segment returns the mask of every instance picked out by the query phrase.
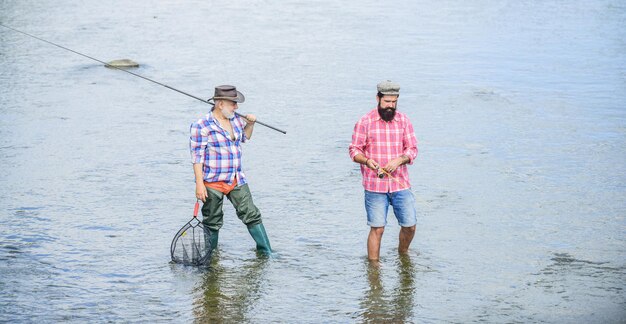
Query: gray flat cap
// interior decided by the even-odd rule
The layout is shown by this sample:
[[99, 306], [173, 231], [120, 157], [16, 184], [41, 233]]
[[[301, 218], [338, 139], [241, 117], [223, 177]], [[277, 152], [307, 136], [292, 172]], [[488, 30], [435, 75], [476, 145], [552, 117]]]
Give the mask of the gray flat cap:
[[377, 85], [377, 90], [384, 95], [399, 95], [400, 85], [397, 83], [396, 83], [389, 80], [381, 82]]

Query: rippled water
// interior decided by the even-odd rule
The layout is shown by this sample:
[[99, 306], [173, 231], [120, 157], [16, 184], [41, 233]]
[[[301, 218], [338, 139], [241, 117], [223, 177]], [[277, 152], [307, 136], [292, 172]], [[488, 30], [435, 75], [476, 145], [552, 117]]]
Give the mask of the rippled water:
[[[0, 1], [0, 22], [103, 60], [130, 58], [143, 64], [136, 72], [199, 96], [210, 97], [215, 84], [235, 83], [247, 96], [240, 110], [287, 131], [287, 136], [257, 125], [253, 139], [245, 148], [244, 166], [276, 254], [272, 259], [257, 259], [253, 243], [228, 204], [218, 252], [211, 272], [169, 264], [169, 240], [191, 216], [194, 202], [193, 176], [188, 151], [188, 125], [210, 108], [195, 100], [0, 27], [0, 321], [151, 322], [555, 322], [626, 322], [626, 201], [626, 31], [626, 7], [622, 1], [533, 1], [427, 2], [247, 1], [237, 2], [70, 2]], [[389, 77], [402, 85], [399, 107], [412, 118], [421, 151], [410, 171], [419, 211], [417, 234], [407, 258], [396, 255], [398, 227], [392, 220], [383, 239], [380, 269], [366, 262], [365, 240], [367, 235], [359, 168], [348, 159], [347, 148], [355, 120], [374, 106], [375, 84]]]

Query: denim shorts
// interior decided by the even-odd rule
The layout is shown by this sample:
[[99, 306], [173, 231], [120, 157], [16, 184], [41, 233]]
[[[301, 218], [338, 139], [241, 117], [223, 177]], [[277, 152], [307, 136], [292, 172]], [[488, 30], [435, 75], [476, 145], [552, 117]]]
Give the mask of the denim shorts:
[[387, 223], [387, 216], [389, 205], [391, 205], [400, 226], [405, 227], [410, 227], [416, 225], [416, 216], [415, 199], [409, 189], [405, 189], [397, 192], [389, 193], [378, 193], [365, 190], [365, 206], [367, 214], [368, 224], [371, 227], [384, 227]]

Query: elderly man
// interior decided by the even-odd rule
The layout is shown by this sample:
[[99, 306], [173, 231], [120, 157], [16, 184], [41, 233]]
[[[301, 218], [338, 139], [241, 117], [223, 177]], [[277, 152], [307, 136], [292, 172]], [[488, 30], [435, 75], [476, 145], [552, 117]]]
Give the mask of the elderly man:
[[374, 261], [379, 259], [381, 239], [387, 222], [387, 213], [389, 205], [393, 206], [394, 213], [401, 227], [398, 250], [402, 254], [407, 252], [415, 233], [416, 219], [415, 201], [411, 192], [407, 164], [411, 164], [417, 155], [417, 143], [412, 124], [405, 114], [397, 111], [397, 104], [400, 87], [396, 82], [384, 81], [377, 85], [377, 107], [359, 119], [355, 126], [349, 150], [350, 156], [354, 162], [361, 164], [361, 170], [365, 192], [365, 205], [368, 223], [370, 230], [367, 243], [368, 258]]
[[211, 111], [206, 116], [192, 124], [190, 128], [190, 148], [196, 183], [195, 197], [204, 202], [202, 209], [203, 223], [211, 233], [211, 246], [214, 250], [217, 246], [219, 230], [223, 224], [223, 214], [222, 207], [224, 195], [230, 200], [234, 207], [238, 217], [247, 227], [249, 232], [256, 243], [257, 251], [263, 254], [271, 254], [270, 243], [263, 225], [259, 209], [254, 205], [247, 181], [242, 169], [242, 155], [241, 144], [245, 142], [251, 138], [256, 117], [252, 115], [247, 115], [243, 118], [234, 113], [238, 108], [238, 103], [243, 103], [246, 97], [233, 86], [223, 85], [215, 88], [213, 99], [215, 104]]

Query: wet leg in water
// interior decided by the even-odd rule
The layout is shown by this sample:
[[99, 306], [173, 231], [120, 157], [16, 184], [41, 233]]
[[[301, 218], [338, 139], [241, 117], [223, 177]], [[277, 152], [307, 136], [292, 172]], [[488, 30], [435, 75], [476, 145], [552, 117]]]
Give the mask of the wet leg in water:
[[408, 250], [411, 242], [415, 234], [416, 226], [414, 225], [415, 226], [407, 227], [402, 227], [399, 234], [399, 243], [398, 250], [400, 254], [404, 254], [408, 253]]

